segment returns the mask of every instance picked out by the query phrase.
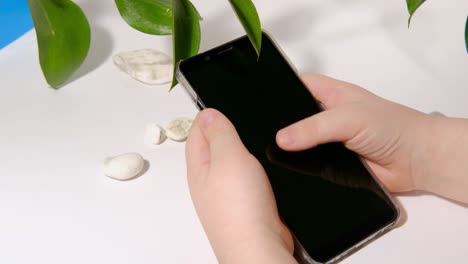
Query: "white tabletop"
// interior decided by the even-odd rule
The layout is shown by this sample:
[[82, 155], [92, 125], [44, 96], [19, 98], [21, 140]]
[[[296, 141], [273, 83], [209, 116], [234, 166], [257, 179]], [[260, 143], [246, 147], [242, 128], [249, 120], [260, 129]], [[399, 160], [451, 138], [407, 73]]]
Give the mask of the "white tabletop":
[[[90, 53], [82, 68], [68, 84], [58, 91], [48, 88], [40, 71], [34, 31], [0, 51], [0, 263], [217, 263], [192, 206], [186, 182], [183, 143], [167, 142], [159, 147], [144, 142], [145, 123], [153, 121], [163, 124], [178, 116], [195, 116], [196, 110], [179, 86], [168, 94], [168, 86], [146, 86], [121, 73], [112, 63], [111, 56], [120, 51], [141, 48], [155, 48], [171, 54], [171, 37], [150, 36], [133, 30], [119, 16], [113, 1], [91, 1], [79, 0], [90, 21], [93, 35]], [[384, 97], [426, 112], [437, 110], [449, 116], [468, 117], [468, 56], [464, 46], [463, 32], [468, 9], [467, 0], [428, 1], [414, 17], [408, 30], [405, 1], [371, 0], [344, 1], [338, 0], [256, 0], [263, 27], [273, 35], [301, 72], [318, 72], [359, 84]], [[404, 224], [348, 258], [342, 263], [466, 263], [468, 256], [468, 208], [431, 195], [410, 194], [398, 197], [408, 216]], [[202, 51], [241, 35], [243, 31], [226, 1], [195, 0], [195, 4], [204, 18], [202, 22]], [[140, 152], [151, 165], [146, 174], [132, 181], [120, 182], [104, 177], [100, 166], [106, 157], [125, 152]]]

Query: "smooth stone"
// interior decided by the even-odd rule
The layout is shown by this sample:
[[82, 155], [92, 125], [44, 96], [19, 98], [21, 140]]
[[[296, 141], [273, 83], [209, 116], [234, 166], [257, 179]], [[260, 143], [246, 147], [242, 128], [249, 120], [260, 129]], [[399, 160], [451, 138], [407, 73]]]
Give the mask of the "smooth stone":
[[113, 62], [119, 69], [128, 74], [135, 79], [144, 83], [153, 85], [156, 84], [164, 84], [172, 82], [173, 70], [173, 61], [171, 57], [162, 52], [150, 49], [139, 49], [141, 50], [136, 50], [118, 53], [113, 58]]
[[146, 137], [149, 142], [153, 144], [159, 145], [163, 143], [167, 138], [165, 130], [159, 125], [155, 123], [149, 123], [146, 128]]
[[173, 120], [167, 125], [165, 129], [167, 137], [175, 141], [179, 141], [181, 142], [186, 140], [193, 121], [192, 119], [184, 117], [180, 117]]
[[133, 178], [139, 175], [143, 170], [145, 166], [145, 161], [141, 155], [137, 153], [127, 153], [113, 157], [107, 158], [104, 163], [104, 171], [105, 175], [111, 178], [119, 180], [128, 180]]

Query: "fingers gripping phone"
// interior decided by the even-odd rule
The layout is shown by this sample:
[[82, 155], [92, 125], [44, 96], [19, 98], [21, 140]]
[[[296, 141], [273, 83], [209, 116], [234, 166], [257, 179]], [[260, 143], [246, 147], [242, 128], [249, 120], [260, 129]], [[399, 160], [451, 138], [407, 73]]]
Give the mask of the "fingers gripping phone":
[[259, 160], [269, 177], [276, 199], [280, 215], [295, 237], [295, 255], [304, 263], [334, 263], [341, 259], [392, 227], [398, 220], [399, 210], [391, 198], [358, 155], [348, 150], [340, 143], [323, 144], [309, 150], [298, 152], [287, 152], [280, 149], [275, 142], [275, 136], [278, 130], [290, 124], [320, 112], [321, 108], [302, 82], [281, 51], [267, 34], [263, 32], [261, 54], [259, 58], [246, 36], [240, 38], [181, 62], [177, 67], [176, 76], [200, 110], [207, 107], [217, 109], [227, 116], [234, 125], [247, 149]]

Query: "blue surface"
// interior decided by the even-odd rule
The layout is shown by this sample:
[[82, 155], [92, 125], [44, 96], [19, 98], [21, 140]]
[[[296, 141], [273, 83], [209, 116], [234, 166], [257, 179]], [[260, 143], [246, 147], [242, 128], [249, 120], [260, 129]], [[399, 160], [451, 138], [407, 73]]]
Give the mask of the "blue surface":
[[0, 49], [4, 47], [10, 43], [18, 38], [26, 32], [33, 28], [33, 24], [32, 19], [29, 12], [29, 8], [26, 0], [0, 0]]

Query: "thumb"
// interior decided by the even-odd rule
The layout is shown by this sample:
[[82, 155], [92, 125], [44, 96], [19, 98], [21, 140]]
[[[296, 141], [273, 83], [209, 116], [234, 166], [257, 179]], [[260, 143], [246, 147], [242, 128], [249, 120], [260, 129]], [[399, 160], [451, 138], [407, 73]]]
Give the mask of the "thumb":
[[277, 143], [282, 149], [290, 151], [299, 151], [309, 149], [321, 144], [332, 142], [345, 142], [351, 139], [361, 132], [364, 124], [361, 119], [356, 119], [355, 116], [357, 114], [346, 107], [340, 107], [324, 111], [295, 123], [287, 127], [282, 129], [277, 133], [276, 138]]
[[199, 113], [200, 127], [209, 147], [210, 155], [210, 162], [213, 163], [241, 154], [249, 153], [244, 146], [233, 124], [220, 112], [214, 109], [206, 109]]

